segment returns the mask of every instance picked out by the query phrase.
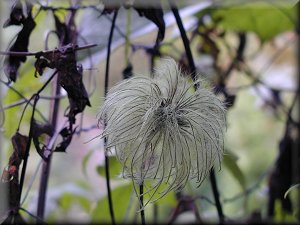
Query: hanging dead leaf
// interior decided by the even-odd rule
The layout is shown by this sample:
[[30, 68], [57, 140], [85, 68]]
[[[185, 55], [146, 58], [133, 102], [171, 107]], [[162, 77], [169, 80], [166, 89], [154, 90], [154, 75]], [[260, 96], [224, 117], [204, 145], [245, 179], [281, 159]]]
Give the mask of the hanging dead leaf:
[[12, 25], [21, 25], [23, 20], [25, 19], [25, 17], [23, 13], [22, 5], [20, 1], [17, 1], [14, 6], [13, 6], [10, 14], [10, 18], [6, 20], [3, 26], [3, 28], [5, 28]]
[[[14, 52], [27, 52], [28, 50], [29, 39], [30, 35], [34, 28], [35, 28], [36, 24], [33, 19], [30, 12], [29, 11], [28, 17], [24, 19], [20, 20], [23, 25], [23, 29], [19, 32], [16, 40], [12, 46], [9, 50], [9, 51]], [[26, 61], [26, 56], [9, 55], [5, 60], [5, 65], [4, 69], [6, 76], [10, 79], [8, 80], [16, 82], [17, 74], [18, 70], [21, 64], [21, 63]]]
[[143, 8], [139, 2], [140, 1], [136, 1], [133, 5], [134, 9], [138, 12], [140, 16], [144, 16], [145, 17], [149, 20], [153, 22], [158, 28], [157, 41], [156, 40], [157, 43], [162, 41], [164, 39], [165, 33], [165, 24], [163, 16], [163, 11], [161, 7], [161, 4], [157, 2], [152, 6], [150, 4], [147, 8]]
[[43, 138], [46, 141], [48, 135], [48, 139], [52, 137], [54, 133], [53, 128], [50, 124], [41, 124], [39, 123], [35, 120], [33, 120], [32, 125], [32, 129], [33, 133], [32, 134], [32, 139], [35, 147], [39, 155], [45, 160], [47, 160], [49, 155], [47, 149], [48, 151], [47, 145], [43, 143]]
[[65, 152], [67, 147], [68, 147], [71, 142], [73, 135], [76, 129], [73, 130], [73, 132], [70, 128], [66, 127], [64, 128], [60, 131], [60, 135], [62, 136], [63, 140], [60, 144], [56, 147], [55, 152]]

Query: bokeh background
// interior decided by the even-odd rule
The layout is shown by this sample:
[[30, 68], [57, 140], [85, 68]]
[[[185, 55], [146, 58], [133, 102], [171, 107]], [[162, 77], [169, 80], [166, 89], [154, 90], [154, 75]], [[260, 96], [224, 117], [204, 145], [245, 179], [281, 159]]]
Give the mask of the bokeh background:
[[[220, 168], [216, 168], [217, 181], [224, 213], [228, 219], [240, 221], [268, 218], [268, 207], [270, 188], [270, 177], [275, 168], [280, 150], [279, 145], [285, 134], [287, 128], [293, 140], [292, 151], [294, 155], [293, 160], [284, 162], [293, 165], [293, 185], [299, 183], [299, 177], [296, 171], [299, 167], [299, 151], [295, 150], [299, 141], [299, 97], [294, 97], [299, 93], [298, 72], [298, 47], [299, 34], [296, 34], [298, 1], [256, 1], [252, 3], [237, 1], [218, 2], [209, 0], [180, 3], [179, 11], [188, 35], [198, 73], [214, 87], [221, 87], [222, 78], [236, 59], [237, 51], [243, 34], [246, 40], [242, 60], [235, 65], [224, 82], [226, 93], [230, 95], [234, 101], [227, 111], [227, 128], [225, 142], [225, 154]], [[77, 125], [85, 130], [74, 136], [71, 144], [65, 153], [55, 153], [52, 160], [51, 171], [47, 195], [45, 221], [50, 222], [74, 221], [79, 222], [109, 222], [104, 171], [104, 158], [103, 141], [98, 137], [102, 128], [98, 128], [97, 114], [104, 98], [104, 78], [108, 38], [113, 14], [100, 15], [103, 5], [100, 1], [77, 1], [81, 5], [92, 6], [77, 11], [75, 20], [78, 32], [78, 45], [97, 44], [97, 47], [78, 53], [78, 62], [83, 65], [84, 82], [90, 94], [91, 107], [87, 107], [83, 113], [77, 116]], [[157, 26], [146, 18], [139, 15], [136, 10], [120, 7], [112, 45], [109, 83], [110, 87], [123, 79], [123, 72], [130, 61], [134, 75], [149, 76], [151, 65], [151, 49], [154, 45], [157, 33]], [[4, 169], [13, 150], [10, 139], [15, 132], [24, 105], [12, 106], [23, 99], [5, 85], [0, 82], [1, 100], [1, 123], [0, 166]], [[117, 222], [139, 221], [138, 203], [132, 191], [131, 181], [119, 179], [120, 165], [112, 159], [111, 168], [112, 184]], [[67, 7], [76, 1], [31, 1], [34, 5], [33, 12], [37, 25], [30, 38], [29, 51], [33, 52], [57, 47], [58, 41], [54, 34], [46, 36], [55, 26], [51, 10], [37, 13], [39, 9], [38, 2], [56, 7]], [[159, 50], [161, 57], [171, 56], [183, 66], [188, 66], [182, 41], [173, 15], [169, 8], [164, 7], [164, 17], [166, 29], [165, 37]], [[192, 198], [197, 212], [203, 221], [214, 222], [218, 221], [209, 179], [198, 188], [191, 182], [187, 185], [182, 194], [188, 198]], [[27, 195], [22, 207], [35, 215], [37, 204], [41, 159], [33, 147], [30, 154], [24, 190]], [[46, 70], [42, 77], [34, 77], [34, 57], [28, 57], [27, 62], [21, 65], [17, 82], [10, 85], [28, 98], [49, 78], [51, 71]], [[146, 208], [146, 220], [154, 222], [168, 222], [178, 203], [175, 193], [171, 194]], [[299, 189], [295, 188], [288, 195], [292, 202], [293, 210], [289, 212], [285, 211], [279, 200], [275, 201], [275, 212], [273, 219], [278, 222], [299, 222]], [[0, 50], [6, 52], [20, 29], [18, 25], [0, 29]], [[2, 25], [9, 16], [13, 1], [3, 0], [0, 4], [0, 20]], [[197, 214], [190, 209], [178, 216], [174, 222], [195, 222]], [[50, 100], [44, 99], [38, 103], [38, 108], [47, 118], [51, 108]], [[29, 128], [30, 110], [27, 110], [19, 132], [27, 135]], [[58, 128], [65, 123], [64, 111], [68, 103], [66, 96], [61, 103]], [[7, 81], [3, 68], [5, 57], [1, 55], [1, 80]], [[62, 20], [67, 16], [68, 11], [61, 10], [56, 13]], [[51, 86], [43, 92], [43, 96], [51, 96]], [[31, 221], [35, 219], [23, 211], [24, 219]], [[292, 117], [294, 122], [287, 125], [288, 115]], [[225, 99], [223, 92], [219, 91], [219, 97]], [[159, 57], [155, 56], [155, 63], [159, 63]], [[5, 198], [2, 193], [1, 199], [3, 203]]]

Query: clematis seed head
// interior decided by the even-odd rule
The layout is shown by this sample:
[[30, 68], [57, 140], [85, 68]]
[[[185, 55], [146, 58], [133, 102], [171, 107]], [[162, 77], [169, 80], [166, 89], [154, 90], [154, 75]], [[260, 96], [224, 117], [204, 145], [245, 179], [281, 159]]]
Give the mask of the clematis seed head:
[[180, 191], [190, 179], [194, 179], [200, 185], [209, 172], [216, 160], [222, 158], [225, 121], [225, 109], [223, 103], [208, 88], [200, 87], [194, 90], [195, 83], [182, 74], [181, 70], [173, 59], [163, 59], [163, 64], [156, 68], [153, 78], [143, 77], [134, 77], [120, 82], [109, 91], [99, 114], [99, 123], [105, 123], [105, 128], [102, 134], [106, 139], [106, 151], [115, 147], [116, 156], [123, 166], [122, 177], [131, 179], [137, 184], [142, 184], [146, 181], [151, 181], [152, 186], [148, 188], [148, 192], [156, 192], [162, 184], [165, 184], [160, 196], [164, 195], [171, 191]]

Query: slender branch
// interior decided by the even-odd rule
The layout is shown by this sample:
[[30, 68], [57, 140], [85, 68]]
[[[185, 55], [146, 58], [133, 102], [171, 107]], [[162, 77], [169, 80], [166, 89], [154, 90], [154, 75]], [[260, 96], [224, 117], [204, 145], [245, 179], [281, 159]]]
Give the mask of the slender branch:
[[140, 198], [139, 196], [140, 200], [140, 209], [141, 221], [142, 225], [143, 225], [147, 224], [145, 222], [145, 218], [144, 203], [143, 198], [144, 194], [144, 190], [143, 192], [144, 187], [143, 182], [140, 186], [139, 184], [140, 194]]
[[[113, 38], [113, 34], [115, 26], [116, 20], [118, 14], [118, 10], [116, 10], [113, 15], [113, 17], [110, 32], [108, 42], [107, 52], [106, 63], [105, 73], [104, 92], [105, 97], [108, 91], [109, 77], [109, 75], [110, 57], [112, 40]], [[107, 140], [108, 139], [104, 138], [105, 158], [105, 164], [106, 182], [108, 198], [109, 208], [112, 224], [115, 224], [115, 221], [113, 208], [113, 204], [111, 192], [110, 183], [109, 164], [109, 159], [106, 153], [106, 146]], [[106, 122], [103, 123], [106, 125]]]
[[102, 10], [100, 10], [96, 7], [98, 6], [92, 5], [79, 5], [67, 7], [57, 7], [44, 5], [40, 4], [40, 9], [44, 10], [47, 11], [45, 10], [56, 11], [62, 10], [69, 11], [75, 11], [85, 9], [92, 9], [100, 13], [102, 13]]
[[27, 210], [21, 207], [19, 209], [23, 211], [29, 215], [30, 216], [34, 218], [38, 221], [39, 224], [48, 224], [44, 221], [43, 220], [43, 219], [33, 214]]
[[219, 192], [218, 191], [216, 179], [214, 170], [213, 168], [210, 172], [210, 179], [213, 193], [215, 200], [215, 202], [219, 218], [219, 224], [224, 224], [224, 216], [222, 207], [219, 196]]
[[28, 142], [26, 146], [26, 150], [24, 156], [22, 169], [21, 174], [20, 181], [19, 202], [20, 202], [22, 194], [23, 186], [25, 178], [26, 171], [29, 154], [31, 143], [32, 138], [33, 134], [33, 128], [32, 123], [33, 125], [35, 111], [36, 105], [38, 101], [39, 97], [38, 95], [34, 95], [34, 100], [32, 112], [30, 123], [30, 126], [28, 138]]
[[[43, 219], [44, 218], [44, 214], [46, 201], [46, 196], [49, 178], [50, 171], [52, 158], [52, 154], [50, 154], [47, 160], [43, 162], [41, 175], [39, 191], [38, 199], [37, 212], [37, 216]], [[54, 130], [56, 129], [59, 106], [60, 100], [59, 98], [54, 100], [53, 109], [51, 116], [52, 116], [51, 120], [51, 124]], [[55, 86], [55, 96], [61, 95], [60, 94], [60, 88], [59, 81], [57, 78]], [[49, 145], [49, 149], [53, 148]]]
[[10, 104], [3, 107], [3, 110], [5, 110], [19, 106], [24, 104], [28, 102], [28, 100], [26, 99], [22, 99], [24, 100], [20, 100]]
[[20, 206], [22, 206], [26, 200], [32, 187], [37, 176], [41, 165], [42, 165], [42, 159], [41, 159], [36, 168], [34, 173], [31, 177], [29, 183], [29, 184], [23, 198], [20, 203]]
[[[186, 34], [182, 21], [175, 3], [173, 0], [169, 0], [169, 3], [177, 23], [185, 49], [187, 58], [189, 63], [189, 66], [191, 71], [191, 75], [193, 80], [196, 80], [196, 69], [191, 50], [189, 45], [189, 41]], [[221, 202], [220, 204], [219, 194], [216, 181], [215, 174], [213, 168], [210, 172], [210, 180], [215, 200], [216, 206], [218, 212], [220, 223], [222, 225], [224, 221], [224, 217]], [[195, 89], [199, 88], [195, 85]]]
[[125, 65], [128, 65], [129, 63], [129, 54], [130, 40], [129, 38], [131, 30], [131, 14], [132, 10], [129, 9], [127, 12], [127, 20], [126, 27], [125, 44], [125, 48], [124, 52], [125, 58]]
[[[32, 125], [34, 120], [34, 116], [36, 109], [36, 105], [39, 99], [39, 95], [50, 82], [54, 77], [56, 75], [57, 71], [56, 70], [53, 74], [46, 82], [38, 91], [36, 94], [34, 94], [28, 102], [30, 102], [32, 98], [34, 100], [32, 112], [30, 123], [30, 127], [29, 131], [28, 140], [24, 157], [24, 160], [21, 173], [20, 183], [20, 187], [19, 202], [20, 202], [22, 194], [23, 185], [24, 183], [27, 165], [31, 143], [33, 132], [33, 127]], [[28, 104], [25, 106], [26, 107]], [[25, 109], [24, 110], [25, 112]], [[21, 119], [20, 120], [21, 122]]]
[[[59, 48], [55, 48], [57, 49], [44, 51], [32, 52], [25, 52], [7, 51], [0, 51], [0, 55], [4, 55], [21, 56], [36, 56], [45, 55], [53, 53], [57, 53], [61, 51], [61, 49]], [[90, 45], [80, 46], [74, 46], [74, 51], [82, 50], [90, 48], [97, 46], [97, 44], [88, 44]]]
[[[58, 71], [55, 71], [51, 76], [43, 85], [38, 91], [35, 95], [34, 94], [28, 102], [29, 104], [31, 100], [31, 99], [35, 97], [36, 96], [38, 96], [39, 99], [40, 95], [39, 97], [40, 94], [52, 80], [54, 78]], [[27, 108], [28, 104], [26, 104], [21, 117], [18, 127], [18, 131], [19, 130], [20, 124], [24, 115], [25, 109]]]
[[153, 223], [156, 224], [158, 223], [158, 213], [159, 209], [158, 211], [159, 205], [156, 203], [154, 203], [153, 206]]
[[169, 3], [174, 16], [179, 30], [181, 35], [181, 36], [184, 46], [186, 54], [190, 68], [192, 78], [195, 82], [196, 78], [196, 69], [192, 54], [190, 47], [188, 38], [187, 37], [186, 32], [183, 25], [179, 12], [175, 3], [173, 0], [169, 0]]

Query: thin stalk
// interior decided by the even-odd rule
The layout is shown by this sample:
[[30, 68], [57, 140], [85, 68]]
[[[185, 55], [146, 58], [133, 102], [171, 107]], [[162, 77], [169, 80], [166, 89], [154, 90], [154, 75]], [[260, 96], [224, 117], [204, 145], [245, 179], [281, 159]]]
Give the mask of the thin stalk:
[[29, 154], [31, 143], [32, 138], [33, 134], [33, 130], [32, 126], [34, 118], [35, 111], [36, 105], [38, 101], [39, 97], [40, 96], [36, 95], [34, 97], [34, 101], [32, 111], [31, 119], [30, 124], [31, 124], [30, 127], [28, 138], [28, 142], [26, 148], [23, 164], [21, 173], [20, 182], [19, 200], [19, 202], [20, 202], [22, 194], [23, 187], [25, 178], [26, 171]]
[[[0, 51], [0, 55], [4, 55], [19, 56], [40, 56], [53, 54], [58, 53], [62, 50], [58, 48], [58, 49], [42, 51], [34, 52], [25, 52], [7, 51]], [[77, 47], [78, 46], [74, 46], [74, 51], [83, 50], [97, 46], [97, 44], [88, 44], [88, 45]]]
[[[183, 24], [176, 5], [174, 1], [173, 0], [169, 0], [169, 3], [174, 16], [179, 30], [181, 35], [189, 65], [191, 72], [192, 79], [195, 81], [196, 79], [196, 69], [192, 54], [190, 47], [189, 41], [186, 34]], [[221, 203], [219, 194], [214, 170], [212, 169], [210, 172], [210, 180], [214, 197], [217, 210], [219, 218], [220, 224], [224, 224], [224, 216]], [[195, 85], [195, 89], [199, 88]]]
[[220, 201], [219, 194], [217, 186], [216, 178], [215, 173], [213, 168], [210, 172], [210, 180], [214, 197], [219, 219], [219, 224], [224, 224], [224, 216], [222, 206]]
[[190, 43], [188, 38], [187, 37], [186, 32], [183, 25], [178, 9], [174, 1], [173, 0], [169, 0], [169, 3], [174, 16], [179, 30], [181, 35], [181, 38], [183, 42], [185, 50], [189, 65], [191, 73], [192, 78], [195, 82], [196, 78], [196, 69], [192, 54], [190, 47]]
[[[41, 176], [40, 182], [38, 199], [37, 212], [37, 216], [42, 219], [44, 218], [45, 207], [46, 201], [46, 196], [49, 178], [51, 165], [52, 158], [52, 154], [50, 154], [47, 160], [43, 162]], [[53, 110], [50, 116], [51, 116], [51, 124], [54, 130], [56, 129], [58, 115], [60, 99], [59, 98], [54, 100], [53, 109]], [[56, 80], [55, 89], [55, 96], [61, 95], [60, 94], [60, 87], [58, 79]]]
[[[28, 137], [28, 142], [26, 148], [23, 164], [21, 174], [20, 183], [19, 202], [20, 202], [22, 194], [23, 187], [24, 183], [27, 165], [31, 143], [33, 132], [32, 123], [33, 125], [34, 116], [36, 109], [36, 105], [39, 99], [39, 95], [55, 76], [57, 72], [56, 70], [52, 75], [46, 82], [39, 90], [36, 94], [34, 94], [28, 102], [27, 106], [26, 104], [24, 111], [32, 99], [34, 99], [34, 102], [32, 108], [33, 108], [30, 124], [29, 134]], [[20, 127], [20, 123], [19, 126], [17, 127]]]
[[128, 65], [129, 61], [129, 54], [130, 42], [129, 35], [130, 37], [131, 25], [131, 9], [128, 9], [127, 12], [127, 21], [126, 28], [125, 45], [125, 53], [124, 51], [125, 57], [125, 65]]
[[139, 196], [140, 204], [140, 212], [142, 225], [143, 225], [147, 224], [145, 222], [145, 218], [144, 203], [143, 199], [144, 189], [143, 191], [144, 187], [143, 182], [140, 186], [139, 184], [140, 194], [140, 198]]
[[158, 208], [158, 204], [156, 203], [154, 203], [153, 206], [153, 223], [156, 224], [157, 224], [158, 220], [158, 210], [159, 212]]
[[[104, 85], [105, 97], [108, 91], [109, 75], [110, 56], [112, 40], [117, 16], [118, 14], [118, 10], [115, 10], [112, 21], [109, 37], [108, 41], [107, 54], [106, 61], [105, 78]], [[105, 138], [104, 137], [105, 156], [105, 166], [106, 182], [108, 198], [109, 208], [112, 224], [115, 224], [115, 221], [113, 208], [113, 204], [111, 192], [110, 183], [109, 164], [109, 159], [106, 153], [106, 147], [107, 139]], [[104, 124], [106, 125], [106, 123], [104, 120]]]

